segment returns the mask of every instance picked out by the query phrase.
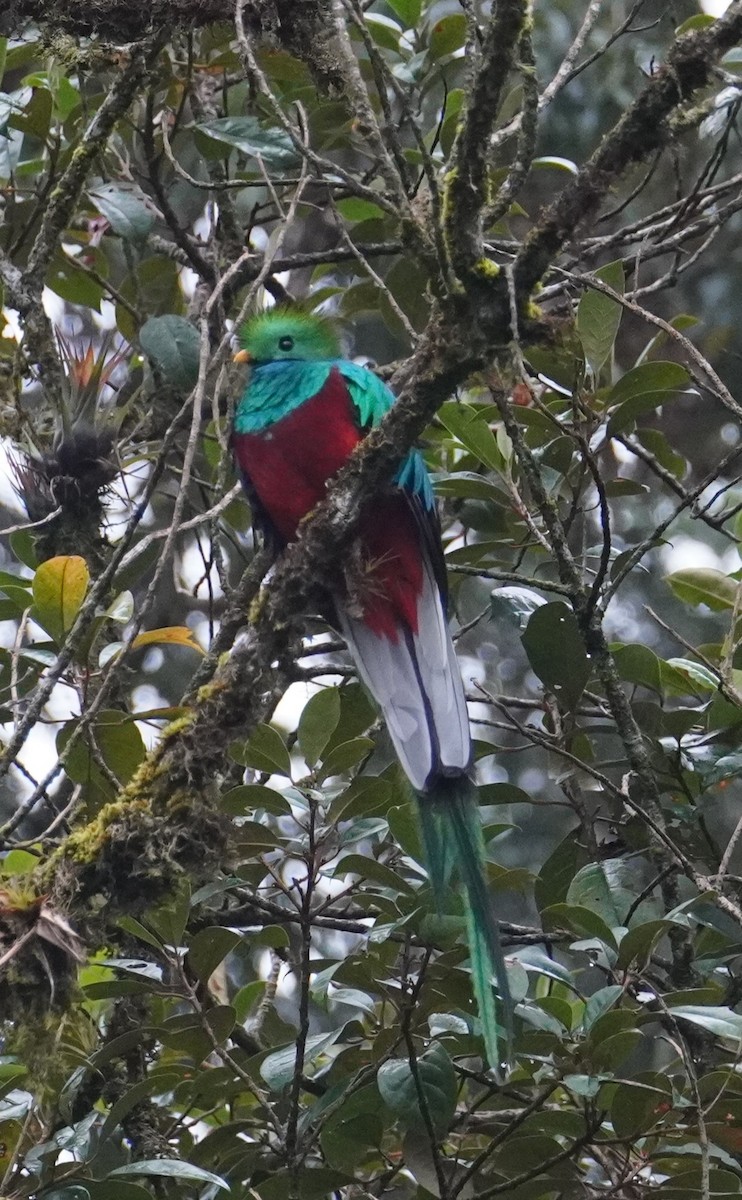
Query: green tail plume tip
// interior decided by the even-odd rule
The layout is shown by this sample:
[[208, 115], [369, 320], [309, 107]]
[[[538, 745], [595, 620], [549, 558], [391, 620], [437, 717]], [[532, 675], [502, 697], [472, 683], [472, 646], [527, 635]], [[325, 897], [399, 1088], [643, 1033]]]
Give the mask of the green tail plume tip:
[[[512, 1040], [512, 1004], [498, 930], [493, 914], [486, 882], [486, 856], [475, 786], [467, 776], [459, 775], [440, 779], [430, 790], [417, 794], [421, 828], [433, 891], [440, 910], [453, 875], [457, 875], [463, 892], [473, 988], [483, 1032], [488, 1062], [495, 1072], [509, 1059]], [[492, 984], [493, 977], [497, 981], [505, 1039], [502, 1047], [498, 1027], [497, 1012]]]

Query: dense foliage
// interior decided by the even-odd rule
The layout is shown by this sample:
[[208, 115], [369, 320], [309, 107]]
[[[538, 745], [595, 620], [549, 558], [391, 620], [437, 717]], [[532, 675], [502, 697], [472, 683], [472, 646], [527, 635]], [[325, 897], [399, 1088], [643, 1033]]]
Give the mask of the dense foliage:
[[[742, 1195], [740, 731], [742, 727], [740, 422], [737, 251], [742, 174], [737, 170], [742, 0], [716, 20], [689, 4], [564, 2], [440, 0], [254, 0], [241, 6], [156, 0], [148, 29], [116, 0], [39, 6], [17, 0], [2, 19], [0, 121], [1, 430], [6, 457], [0, 583], [0, 850], [0, 1193], [9, 1200], [138, 1200], [161, 1197], [513, 1197], [709, 1198]], [[380, 723], [322, 612], [322, 585], [340, 570], [360, 510], [419, 436], [441, 502], [454, 628], [471, 706], [492, 895], [499, 914], [516, 1010], [514, 1059], [501, 1081], [485, 1069], [458, 896], [435, 911], [411, 799]], [[245, 370], [232, 362], [234, 326], [258, 306], [296, 299], [337, 316], [352, 354], [374, 362], [401, 398], [273, 569], [232, 471], [228, 429]]]

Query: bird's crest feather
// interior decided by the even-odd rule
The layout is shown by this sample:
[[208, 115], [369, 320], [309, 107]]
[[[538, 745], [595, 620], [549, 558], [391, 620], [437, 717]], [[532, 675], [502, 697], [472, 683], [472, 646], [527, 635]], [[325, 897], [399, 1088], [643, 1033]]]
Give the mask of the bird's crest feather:
[[240, 347], [249, 354], [251, 360], [257, 363], [280, 361], [319, 361], [334, 360], [341, 357], [342, 351], [340, 335], [332, 320], [324, 316], [306, 311], [297, 306], [282, 306], [264, 310], [251, 317], [240, 329], [239, 338]]

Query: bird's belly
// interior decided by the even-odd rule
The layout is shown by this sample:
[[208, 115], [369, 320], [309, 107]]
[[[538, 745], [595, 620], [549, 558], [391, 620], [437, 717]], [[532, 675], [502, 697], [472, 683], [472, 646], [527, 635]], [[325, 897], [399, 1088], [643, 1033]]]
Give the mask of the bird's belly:
[[352, 404], [342, 378], [333, 374], [319, 393], [274, 424], [255, 434], [235, 434], [234, 439], [235, 453], [241, 468], [246, 473], [262, 504], [279, 533], [287, 541], [294, 540], [300, 520], [323, 499], [328, 482], [344, 464], [361, 437], [353, 416]]

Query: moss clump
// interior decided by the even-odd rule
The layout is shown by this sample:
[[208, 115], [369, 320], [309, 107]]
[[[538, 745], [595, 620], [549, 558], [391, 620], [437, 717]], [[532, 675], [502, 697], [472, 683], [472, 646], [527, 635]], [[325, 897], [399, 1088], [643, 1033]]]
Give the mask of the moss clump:
[[473, 273], [480, 278], [488, 280], [493, 280], [498, 278], [501, 273], [501, 269], [497, 264], [486, 258], [480, 258], [475, 264], [473, 268]]
[[[83, 864], [94, 862], [109, 839], [111, 827], [119, 824], [135, 813], [143, 815], [149, 811], [147, 801], [122, 798], [118, 801], [112, 802], [104, 806], [93, 821], [73, 831], [66, 840], [58, 853], [62, 853], [76, 863]], [[53, 864], [53, 859], [49, 863], [50, 868]]]
[[259, 621], [266, 604], [267, 598], [267, 594], [264, 588], [261, 588], [249, 606], [248, 615], [248, 623], [255, 626]]
[[225, 684], [215, 681], [202, 685], [198, 690], [196, 697], [196, 705], [205, 705], [213, 700], [220, 692], [224, 691]]
[[453, 208], [453, 203], [451, 193], [459, 177], [459, 173], [458, 168], [451, 168], [446, 173], [443, 180], [442, 213], [443, 223], [447, 230], [454, 215]]

